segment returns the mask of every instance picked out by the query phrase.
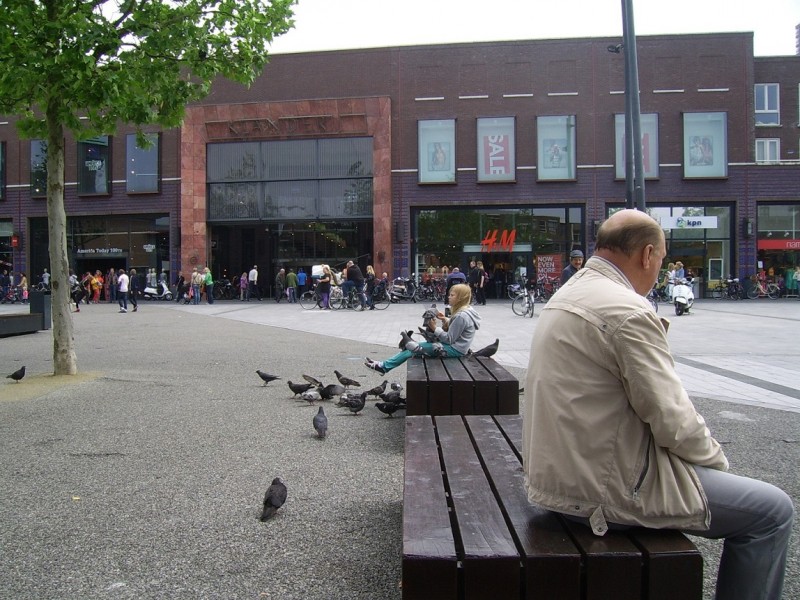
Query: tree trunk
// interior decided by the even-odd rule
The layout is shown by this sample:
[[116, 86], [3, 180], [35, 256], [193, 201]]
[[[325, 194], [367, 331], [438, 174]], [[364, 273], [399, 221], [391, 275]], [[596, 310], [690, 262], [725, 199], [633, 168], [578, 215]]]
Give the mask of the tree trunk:
[[54, 375], [75, 375], [77, 371], [77, 363], [70, 303], [69, 268], [69, 256], [66, 234], [66, 215], [64, 205], [64, 133], [58, 110], [58, 99], [51, 99], [47, 106], [46, 121], [48, 134], [47, 145], [47, 203], [49, 246], [49, 255], [51, 274], [51, 306], [53, 325], [52, 329], [54, 345], [53, 353]]

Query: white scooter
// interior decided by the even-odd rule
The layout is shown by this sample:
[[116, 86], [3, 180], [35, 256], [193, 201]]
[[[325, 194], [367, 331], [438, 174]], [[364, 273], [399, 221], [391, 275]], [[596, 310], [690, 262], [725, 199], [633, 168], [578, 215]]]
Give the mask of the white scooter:
[[688, 313], [693, 304], [694, 298], [692, 284], [692, 278], [682, 279], [677, 281], [672, 290], [672, 298], [675, 308], [675, 312], [678, 317], [686, 313]]
[[170, 291], [165, 282], [161, 281], [158, 289], [149, 286], [145, 287], [142, 293], [143, 298], [147, 300], [164, 300], [171, 301], [174, 297], [172, 292]]

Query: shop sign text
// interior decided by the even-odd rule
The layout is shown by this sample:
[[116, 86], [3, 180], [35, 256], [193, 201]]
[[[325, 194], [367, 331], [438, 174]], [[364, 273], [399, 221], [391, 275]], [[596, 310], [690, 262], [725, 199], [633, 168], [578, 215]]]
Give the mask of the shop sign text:
[[120, 248], [115, 248], [91, 248], [87, 249], [85, 248], [81, 248], [77, 249], [77, 254], [85, 254], [89, 255], [100, 254], [122, 254], [123, 250]]
[[494, 230], [488, 230], [485, 237], [481, 242], [481, 252], [490, 253], [496, 251], [513, 252], [516, 234], [516, 229], [509, 230], [502, 230], [498, 244], [498, 230]]
[[717, 216], [682, 216], [680, 217], [660, 217], [660, 223], [662, 228], [667, 230], [676, 229], [696, 229], [717, 228]]

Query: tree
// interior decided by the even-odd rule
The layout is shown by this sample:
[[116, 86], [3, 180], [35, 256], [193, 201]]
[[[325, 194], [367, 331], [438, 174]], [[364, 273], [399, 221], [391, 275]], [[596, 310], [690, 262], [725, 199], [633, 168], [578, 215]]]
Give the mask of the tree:
[[[69, 130], [79, 139], [113, 133], [118, 123], [175, 127], [181, 123], [186, 105], [207, 95], [214, 77], [221, 76], [249, 85], [265, 66], [270, 42], [293, 27], [293, 0], [4, 0], [0, 20], [0, 114], [20, 115], [17, 124], [21, 137], [40, 138], [47, 141], [47, 206], [51, 276], [55, 374], [76, 374], [77, 365], [69, 300], [66, 218], [64, 206], [64, 133]], [[140, 143], [146, 143], [144, 135], [140, 133]]]

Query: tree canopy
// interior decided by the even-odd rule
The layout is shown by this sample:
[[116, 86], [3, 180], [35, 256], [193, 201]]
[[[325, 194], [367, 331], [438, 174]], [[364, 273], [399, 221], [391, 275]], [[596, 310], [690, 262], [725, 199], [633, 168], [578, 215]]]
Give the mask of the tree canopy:
[[119, 123], [173, 127], [180, 125], [186, 104], [204, 97], [218, 75], [247, 85], [263, 71], [271, 40], [293, 27], [293, 0], [3, 0], [0, 20], [0, 114], [19, 116], [17, 126], [22, 137], [43, 138], [47, 143], [47, 203], [53, 308], [54, 368], [56, 375], [77, 373], [67, 281], [69, 267], [63, 194], [64, 134], [68, 129], [79, 139], [113, 133]]

